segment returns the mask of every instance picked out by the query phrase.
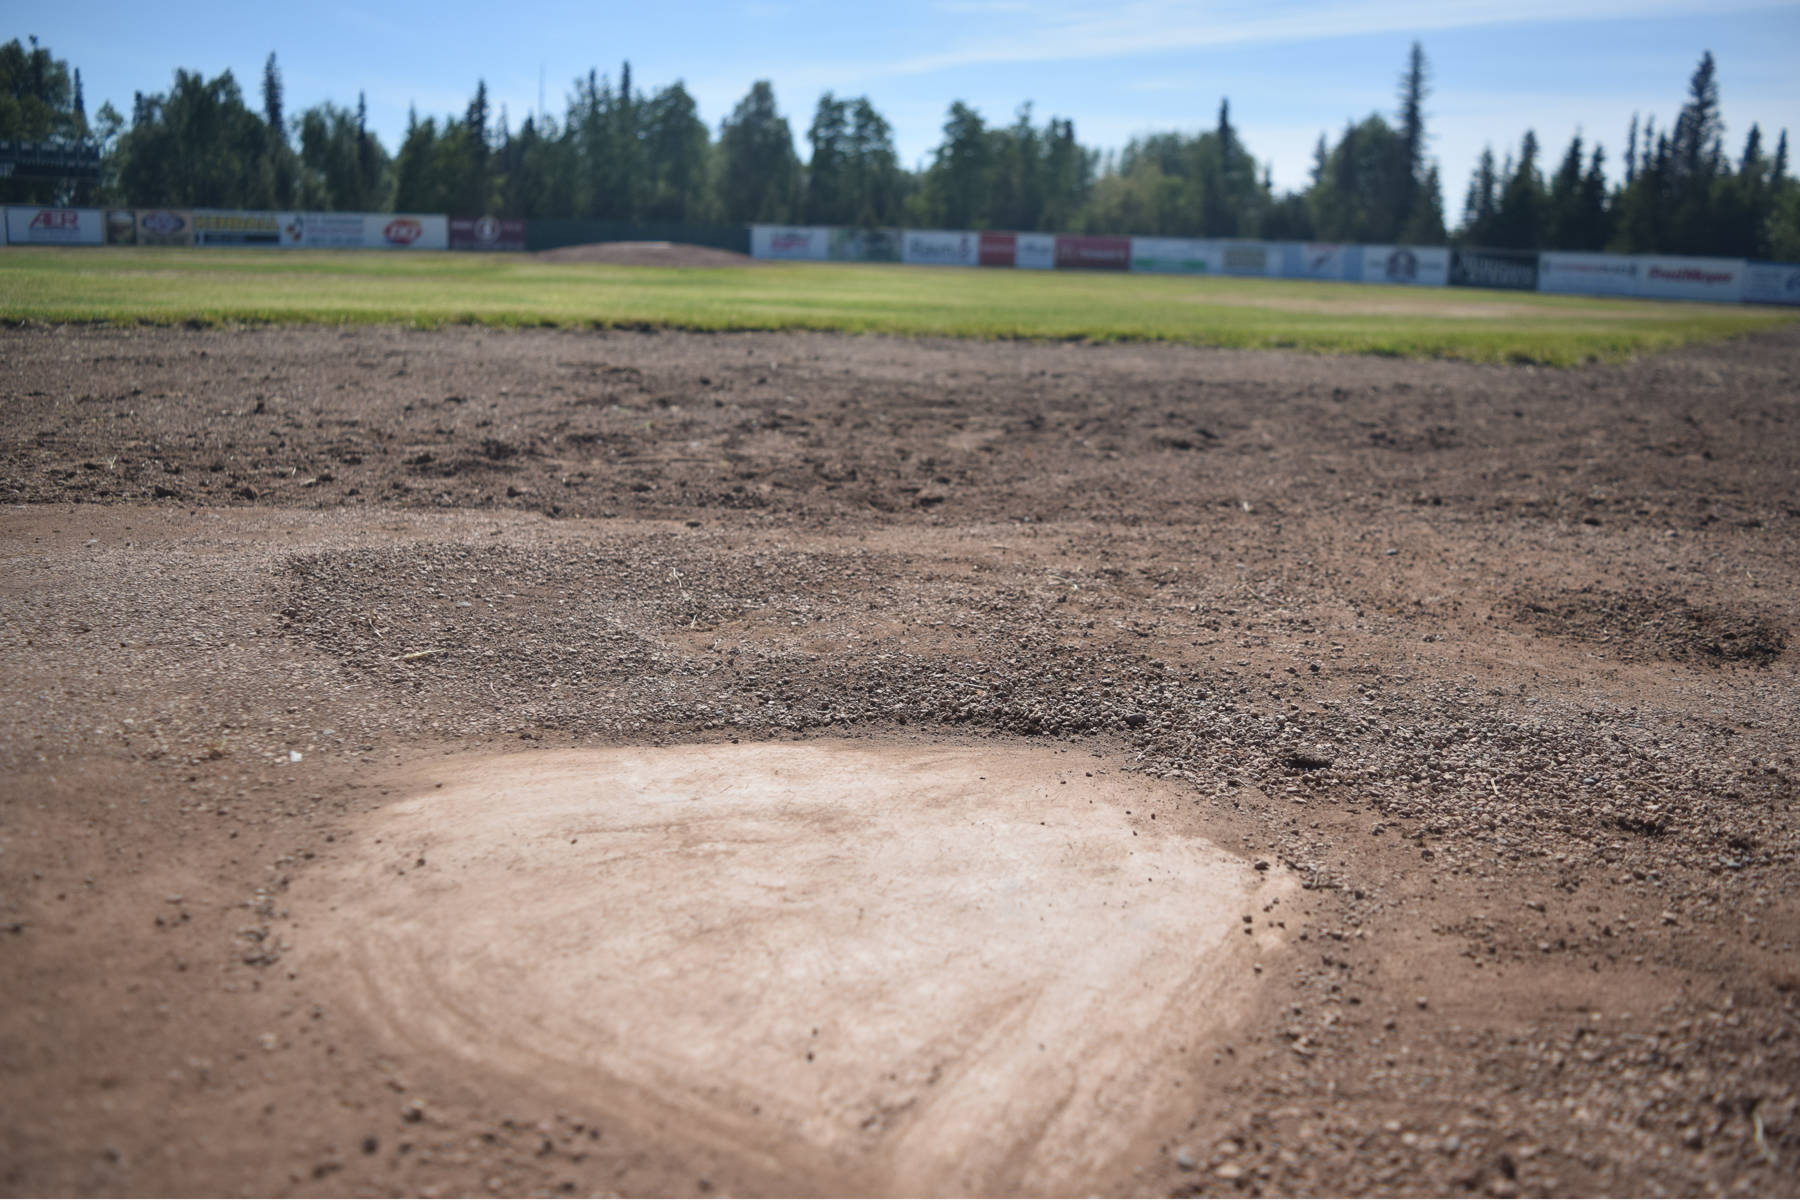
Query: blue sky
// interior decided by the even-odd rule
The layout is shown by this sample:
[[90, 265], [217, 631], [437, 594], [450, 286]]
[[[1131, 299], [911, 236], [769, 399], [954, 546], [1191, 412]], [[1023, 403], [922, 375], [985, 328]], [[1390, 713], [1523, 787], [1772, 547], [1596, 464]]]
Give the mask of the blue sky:
[[1534, 127], [1553, 166], [1576, 130], [1604, 143], [1615, 172], [1633, 111], [1671, 124], [1700, 51], [1711, 48], [1718, 60], [1728, 149], [1735, 156], [1752, 121], [1761, 122], [1770, 147], [1780, 126], [1800, 140], [1800, 3], [1765, 0], [1229, 0], [1207, 3], [1178, 0], [918, 0], [861, 6], [796, 0], [667, 0], [660, 4], [521, 2], [508, 5], [453, 0], [411, 5], [317, 3], [286, 5], [90, 0], [82, 4], [16, 6], [5, 37], [31, 34], [82, 71], [90, 113], [105, 99], [128, 114], [133, 91], [164, 91], [174, 68], [234, 72], [254, 105], [266, 53], [279, 55], [290, 113], [327, 98], [349, 105], [365, 89], [374, 127], [393, 150], [412, 104], [424, 114], [462, 111], [479, 77], [516, 124], [537, 105], [541, 69], [548, 111], [560, 115], [571, 80], [591, 67], [616, 77], [620, 60], [629, 58], [638, 89], [683, 79], [713, 128], [756, 78], [770, 78], [800, 144], [820, 91], [869, 96], [894, 125], [902, 161], [914, 166], [936, 145], [948, 103], [962, 98], [994, 122], [1009, 122], [1021, 100], [1033, 100], [1036, 117], [1070, 116], [1083, 143], [1116, 148], [1138, 132], [1209, 127], [1224, 94], [1242, 138], [1283, 188], [1303, 184], [1317, 136], [1374, 111], [1390, 112], [1409, 43], [1422, 40], [1433, 70], [1429, 149], [1443, 169], [1447, 215], [1454, 224], [1473, 162], [1486, 142], [1501, 152]]

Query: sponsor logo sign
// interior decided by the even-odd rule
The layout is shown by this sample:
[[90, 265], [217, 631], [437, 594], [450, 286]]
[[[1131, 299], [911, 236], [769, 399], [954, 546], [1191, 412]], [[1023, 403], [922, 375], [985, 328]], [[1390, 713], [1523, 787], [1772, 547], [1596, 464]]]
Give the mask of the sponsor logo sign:
[[1592, 253], [1543, 252], [1539, 255], [1538, 290], [1548, 293], [1599, 295], [1636, 295], [1639, 291], [1640, 265], [1636, 259], [1623, 256]]
[[1125, 237], [1057, 235], [1055, 241], [1055, 266], [1060, 269], [1127, 270], [1131, 267], [1132, 239]]
[[898, 231], [887, 229], [837, 228], [830, 230], [828, 254], [832, 261], [899, 262], [901, 255], [901, 241]]
[[141, 210], [136, 211], [137, 226], [136, 241], [141, 245], [179, 246], [192, 245], [194, 241], [194, 227], [191, 213], [183, 210], [157, 209]]
[[449, 249], [464, 250], [522, 252], [525, 248], [526, 229], [524, 219], [485, 216], [478, 218], [450, 218], [448, 222]]
[[282, 214], [263, 212], [199, 210], [192, 214], [194, 244], [205, 246], [235, 245], [276, 246], [281, 245]]
[[105, 229], [105, 243], [111, 245], [134, 245], [137, 241], [137, 219], [134, 210], [118, 209], [106, 210], [104, 221]]
[[98, 245], [104, 241], [104, 215], [102, 210], [22, 206], [7, 208], [5, 217], [6, 239], [9, 243], [64, 245]]
[[1223, 245], [1220, 258], [1220, 268], [1224, 273], [1234, 275], [1267, 275], [1269, 267], [1269, 247], [1263, 243], [1245, 242], [1228, 242]]
[[443, 250], [448, 248], [448, 218], [441, 215], [381, 214], [364, 214], [363, 246], [371, 248], [429, 250]]
[[1270, 247], [1271, 258], [1278, 253], [1280, 261], [1279, 274], [1285, 278], [1305, 278], [1325, 280], [1344, 280], [1348, 272], [1348, 251], [1354, 248], [1337, 244], [1315, 243], [1286, 243]]
[[1653, 298], [1738, 302], [1743, 296], [1745, 264], [1742, 260], [1649, 257], [1642, 256], [1638, 295]]
[[1185, 274], [1210, 274], [1217, 270], [1219, 251], [1218, 243], [1196, 239], [1133, 237], [1130, 241], [1129, 269], [1134, 272]]
[[1746, 265], [1743, 299], [1750, 303], [1800, 305], [1800, 264], [1750, 263]]
[[282, 244], [291, 247], [322, 249], [361, 249], [364, 245], [365, 215], [353, 213], [297, 213], [290, 216], [282, 229]]
[[902, 234], [902, 261], [911, 264], [957, 266], [974, 266], [979, 264], [979, 236], [971, 232], [907, 230]]
[[1538, 253], [1530, 251], [1492, 250], [1457, 248], [1452, 250], [1449, 282], [1451, 286], [1533, 291], [1538, 289]]
[[761, 259], [821, 261], [829, 258], [829, 230], [822, 227], [798, 227], [758, 225], [752, 227], [751, 242], [752, 257]]
[[1017, 235], [1011, 233], [983, 232], [980, 236], [978, 257], [980, 266], [1003, 267], [1015, 267], [1017, 253]]
[[1049, 234], [1018, 234], [1016, 238], [1014, 265], [1019, 268], [1047, 270], [1056, 267], [1056, 236]]
[[1444, 286], [1448, 284], [1450, 255], [1448, 249], [1440, 247], [1368, 246], [1362, 248], [1362, 282], [1427, 286]]

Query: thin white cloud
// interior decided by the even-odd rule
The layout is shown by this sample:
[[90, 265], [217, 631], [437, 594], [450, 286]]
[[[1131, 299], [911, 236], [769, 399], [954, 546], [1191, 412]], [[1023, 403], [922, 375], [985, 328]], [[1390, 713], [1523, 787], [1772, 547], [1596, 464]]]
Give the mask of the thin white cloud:
[[1030, 5], [1024, 0], [934, 0], [930, 7], [935, 11], [953, 15], [977, 15], [1021, 13], [1030, 11]]
[[1076, 3], [1035, 12], [1031, 27], [970, 39], [943, 50], [864, 68], [865, 74], [915, 75], [968, 67], [1098, 59], [1256, 43], [1269, 44], [1306, 42], [1373, 34], [1418, 34], [1492, 25], [1662, 17], [1786, 7], [1792, 0], [1592, 0], [1581, 3], [1552, 0], [1366, 0], [1350, 4], [1202, 3], [1195, 0], [1140, 0], [1124, 4]]

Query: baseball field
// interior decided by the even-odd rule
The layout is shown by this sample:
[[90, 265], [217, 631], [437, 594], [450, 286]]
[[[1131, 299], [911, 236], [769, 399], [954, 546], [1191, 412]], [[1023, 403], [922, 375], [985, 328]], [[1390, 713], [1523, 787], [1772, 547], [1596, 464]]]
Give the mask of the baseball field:
[[[1569, 366], [1777, 327], [1794, 319], [1780, 309], [1493, 292], [1256, 279], [1164, 277], [1110, 273], [947, 270], [872, 264], [761, 264], [723, 252], [671, 247], [664, 255], [599, 254], [596, 261], [559, 261], [551, 255], [371, 254], [348, 252], [12, 249], [0, 278], [0, 314], [13, 319], [121, 324], [404, 324], [421, 328], [474, 325], [595, 329], [657, 327], [696, 331], [805, 331], [992, 339], [1167, 342], [1187, 345], [1375, 354]], [[700, 266], [621, 265], [661, 259]]]
[[1791, 312], [1476, 291], [869, 266], [769, 266], [659, 246], [547, 256], [0, 250], [0, 1191], [9, 1194], [545, 1194], [1790, 1195], [1800, 1188], [1800, 331]]

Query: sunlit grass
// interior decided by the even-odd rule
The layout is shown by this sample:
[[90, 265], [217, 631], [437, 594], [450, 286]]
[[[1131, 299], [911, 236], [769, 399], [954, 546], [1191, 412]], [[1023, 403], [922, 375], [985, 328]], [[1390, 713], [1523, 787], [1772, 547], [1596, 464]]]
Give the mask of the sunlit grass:
[[723, 269], [676, 269], [551, 263], [525, 255], [130, 249], [14, 249], [0, 250], [0, 319], [15, 321], [181, 324], [300, 323], [397, 323], [425, 327], [462, 323], [575, 327], [662, 327], [701, 330], [810, 330], [978, 338], [1173, 342], [1198, 345], [1565, 364], [1606, 359], [1765, 329], [1800, 317], [1800, 313], [1765, 308], [1293, 281], [832, 264], [769, 264]]

